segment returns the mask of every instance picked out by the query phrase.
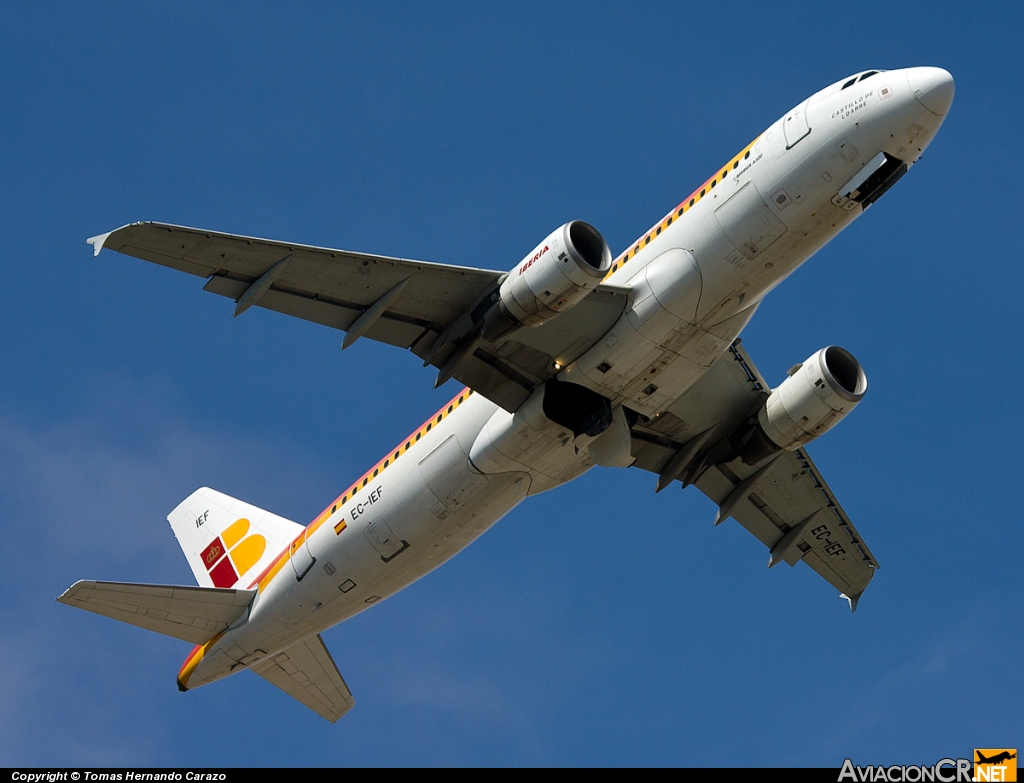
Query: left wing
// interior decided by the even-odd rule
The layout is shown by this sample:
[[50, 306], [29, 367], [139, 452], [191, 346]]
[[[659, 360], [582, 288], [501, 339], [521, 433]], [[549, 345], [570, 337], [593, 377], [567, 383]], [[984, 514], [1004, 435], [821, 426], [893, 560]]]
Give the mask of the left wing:
[[[492, 303], [503, 272], [401, 259], [241, 236], [158, 223], [135, 223], [89, 239], [97, 255], [103, 247], [208, 279], [204, 289], [236, 301], [235, 315], [255, 305], [349, 332], [345, 345], [362, 336], [411, 350], [426, 363], [442, 368], [460, 348], [459, 339]], [[484, 341], [475, 345], [472, 353], [456, 361], [453, 377], [511, 412], [517, 409], [535, 387], [553, 375], [556, 360], [561, 367], [576, 359], [610, 329], [626, 307], [627, 294], [621, 289], [603, 284], [570, 310], [542, 326], [522, 329], [499, 346]]]
[[[676, 480], [693, 483], [720, 507], [716, 525], [730, 515], [770, 549], [769, 568], [783, 561], [793, 567], [802, 560], [847, 597], [853, 610], [879, 565], [805, 450], [782, 451], [766, 462], [752, 467], [734, 455], [736, 445], [729, 440], [762, 405], [771, 390], [737, 340], [712, 366], [707, 373], [661, 416], [632, 428], [634, 465], [659, 474], [659, 489]], [[689, 445], [693, 454], [674, 476], [675, 464], [687, 456]]]
[[253, 671], [332, 723], [339, 719], [354, 706], [354, 699], [320, 636], [316, 635], [295, 644], [278, 654], [251, 667]]

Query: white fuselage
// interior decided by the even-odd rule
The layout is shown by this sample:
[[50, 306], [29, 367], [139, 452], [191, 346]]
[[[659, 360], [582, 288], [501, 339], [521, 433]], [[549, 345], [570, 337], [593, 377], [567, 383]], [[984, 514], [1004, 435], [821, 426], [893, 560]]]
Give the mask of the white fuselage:
[[[645, 416], [656, 416], [698, 379], [741, 331], [765, 295], [863, 212], [860, 204], [839, 192], [882, 152], [912, 166], [939, 128], [952, 96], [952, 79], [941, 69], [914, 68], [876, 73], [847, 86], [849, 78], [819, 92], [770, 127], [617, 259], [606, 282], [631, 289], [628, 308], [608, 333], [577, 360], [560, 369], [559, 379], [585, 386]], [[187, 679], [190, 688], [224, 677], [352, 616], [405, 587], [457, 553], [528, 496], [561, 485], [593, 467], [587, 441], [544, 417], [537, 394], [513, 414], [467, 389], [323, 512], [257, 582], [260, 589], [247, 617], [206, 646], [205, 655]]]

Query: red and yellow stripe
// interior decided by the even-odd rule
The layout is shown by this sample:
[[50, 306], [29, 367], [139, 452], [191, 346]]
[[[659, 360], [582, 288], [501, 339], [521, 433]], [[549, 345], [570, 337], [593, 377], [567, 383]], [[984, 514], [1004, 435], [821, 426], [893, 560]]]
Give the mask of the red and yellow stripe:
[[718, 184], [724, 181], [731, 171], [738, 169], [742, 162], [749, 157], [752, 148], [761, 137], [759, 136], [751, 142], [723, 167], [692, 193], [640, 238], [614, 261], [605, 279], [612, 275], [628, 261], [635, 256], [665, 229], [693, 207]]
[[200, 645], [196, 645], [185, 660], [180, 669], [177, 678], [177, 686], [180, 691], [186, 692], [189, 679], [208, 651], [225, 635], [221, 632], [205, 643]]
[[[302, 545], [304, 541], [370, 482], [404, 455], [418, 441], [451, 414], [474, 393], [471, 389], [465, 388], [455, 397], [363, 475], [331, 504], [326, 507], [291, 543], [289, 547], [282, 551], [250, 585], [250, 589], [258, 585], [260, 590], [264, 589], [288, 561], [293, 553]], [[341, 518], [333, 527], [339, 536], [346, 527], [345, 519]]]

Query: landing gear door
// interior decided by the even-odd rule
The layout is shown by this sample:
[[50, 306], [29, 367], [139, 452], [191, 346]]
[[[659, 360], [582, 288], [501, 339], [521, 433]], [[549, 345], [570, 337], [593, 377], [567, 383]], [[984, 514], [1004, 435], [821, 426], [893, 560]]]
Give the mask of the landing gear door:
[[786, 145], [786, 149], [790, 149], [809, 134], [810, 130], [806, 115], [806, 109], [808, 101], [804, 102], [787, 114], [783, 122]]

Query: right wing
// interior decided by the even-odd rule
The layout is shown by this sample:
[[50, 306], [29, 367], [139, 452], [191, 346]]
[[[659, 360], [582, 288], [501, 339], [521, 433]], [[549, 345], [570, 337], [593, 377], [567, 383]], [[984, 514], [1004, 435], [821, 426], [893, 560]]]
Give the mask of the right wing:
[[315, 635], [295, 644], [278, 654], [251, 667], [253, 671], [332, 723], [339, 719], [354, 706], [354, 699], [324, 643], [320, 635]]
[[[441, 368], [459, 348], [459, 338], [492, 303], [503, 272], [401, 259], [227, 234], [159, 223], [135, 223], [89, 239], [97, 255], [103, 247], [208, 279], [204, 289], [236, 301], [235, 314], [255, 305], [408, 349], [429, 364]], [[555, 364], [567, 366], [605, 334], [624, 311], [628, 293], [614, 286], [602, 285], [572, 309], [540, 327], [521, 329], [499, 346], [484, 342], [457, 364], [453, 377], [511, 412], [517, 409], [535, 387], [556, 373]]]

